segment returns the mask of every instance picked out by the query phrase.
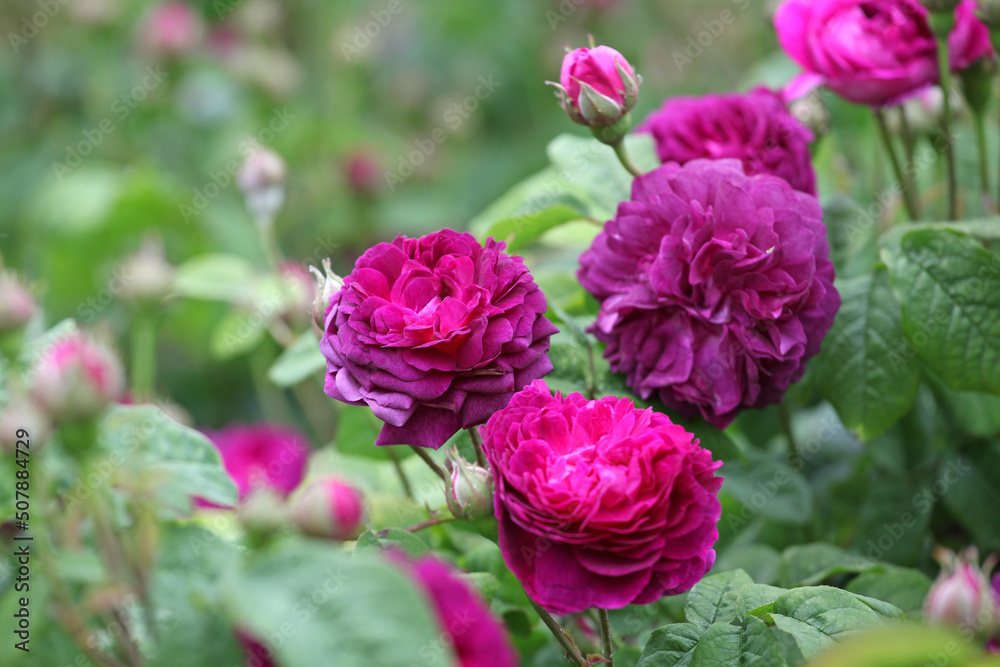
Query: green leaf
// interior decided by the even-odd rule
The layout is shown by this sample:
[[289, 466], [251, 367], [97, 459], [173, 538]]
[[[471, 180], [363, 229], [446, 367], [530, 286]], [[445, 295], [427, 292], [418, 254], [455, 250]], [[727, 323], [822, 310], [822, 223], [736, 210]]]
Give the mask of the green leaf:
[[797, 524], [807, 523], [812, 516], [812, 491], [808, 483], [800, 473], [779, 459], [753, 453], [749, 461], [727, 459], [720, 473], [725, 479], [721, 490], [735, 498], [748, 509], [761, 516], [781, 522]]
[[260, 272], [246, 260], [238, 256], [220, 253], [199, 256], [191, 259], [178, 266], [174, 284], [174, 291], [177, 296], [198, 299], [225, 301], [238, 304], [245, 304], [252, 301], [256, 290], [255, 281]]
[[[380, 432], [382, 424], [367, 406], [357, 406], [345, 404], [338, 406], [338, 422], [334, 447], [341, 453], [367, 458], [388, 460], [390, 449], [386, 447], [378, 447], [374, 444]], [[401, 459], [411, 454], [407, 447], [395, 447], [391, 448]]]
[[[901, 304], [903, 329], [917, 355], [949, 386], [955, 390], [1000, 393], [1000, 293], [1000, 258], [983, 248], [976, 239], [950, 230], [919, 230], [905, 234], [898, 250], [884, 252], [891, 274], [891, 284]], [[911, 353], [908, 349], [900, 351], [900, 355]]]
[[214, 357], [221, 360], [229, 359], [246, 354], [254, 349], [264, 340], [270, 318], [257, 311], [248, 312], [241, 309], [234, 309], [225, 315], [213, 331], [210, 342], [210, 348]]
[[932, 493], [942, 496], [944, 503], [958, 522], [962, 524], [972, 535], [974, 543], [982, 550], [992, 550], [1000, 548], [1000, 514], [996, 511], [1000, 504], [1000, 444], [994, 443], [978, 443], [960, 455], [942, 463], [937, 480], [932, 487]]
[[745, 619], [743, 627], [724, 623], [717, 623], [708, 628], [693, 651], [690, 667], [784, 667], [785, 663], [778, 643], [774, 635], [764, 622], [755, 617], [751, 616]]
[[880, 271], [875, 274], [856, 277], [837, 283], [843, 303], [824, 342], [817, 363], [819, 371], [816, 375], [819, 390], [834, 406], [846, 427], [857, 432], [860, 439], [867, 441], [879, 436], [899, 420], [913, 405], [920, 382], [919, 365], [898, 355], [906, 344], [902, 328], [900, 307], [890, 287], [887, 271]]
[[933, 665], [952, 667], [965, 667], [995, 665], [996, 661], [985, 657], [981, 646], [946, 629], [921, 625], [896, 624], [854, 637], [826, 652], [815, 661], [809, 667], [926, 667]]
[[419, 655], [421, 667], [451, 667], [454, 660], [449, 651], [440, 649], [440, 630], [424, 596], [410, 577], [399, 568], [379, 558], [355, 556], [336, 551], [325, 543], [296, 541], [280, 549], [256, 554], [227, 585], [227, 608], [234, 621], [268, 642], [282, 667], [397, 667], [411, 664]]
[[[767, 606], [773, 607], [773, 602], [788, 589], [755, 583], [746, 585], [742, 588], [737, 596], [735, 607], [739, 619], [743, 618], [748, 614]], [[761, 613], [753, 613], [758, 617]], [[765, 611], [772, 611], [771, 608]]]
[[787, 548], [783, 554], [779, 580], [780, 585], [787, 587], [817, 584], [836, 574], [860, 572], [871, 568], [873, 564], [867, 559], [830, 544], [822, 543], [814, 543]]
[[98, 468], [106, 464], [121, 484], [128, 484], [152, 492], [163, 508], [175, 513], [190, 513], [192, 497], [199, 497], [218, 505], [233, 506], [237, 501], [236, 487], [222, 465], [218, 450], [203, 434], [174, 421], [158, 408], [152, 405], [116, 406], [99, 424], [99, 438], [110, 455]]
[[319, 349], [319, 343], [313, 331], [308, 331], [302, 335], [278, 357], [268, 372], [269, 379], [277, 385], [284, 388], [293, 387], [326, 368], [326, 361]]
[[805, 658], [811, 658], [835, 641], [862, 630], [866, 630], [883, 623], [883, 617], [855, 595], [843, 590], [824, 586], [793, 589], [776, 598], [774, 605], [774, 612], [770, 614], [770, 619], [778, 628], [793, 635]]
[[690, 664], [693, 653], [704, 631], [703, 627], [688, 623], [681, 623], [669, 625], [656, 629], [649, 638], [638, 663], [636, 667], [684, 667]]
[[736, 606], [737, 596], [743, 587], [754, 582], [742, 569], [714, 575], [706, 577], [693, 587], [689, 593], [684, 612], [688, 622], [704, 629], [715, 623], [722, 622], [727, 623], [737, 619]]
[[373, 553], [379, 553], [389, 548], [401, 550], [412, 556], [421, 556], [430, 550], [426, 543], [415, 534], [399, 528], [391, 528], [375, 532], [367, 531], [360, 536], [355, 545], [354, 554], [369, 555]]
[[506, 218], [517, 218], [536, 213], [555, 205], [564, 204], [577, 211], [577, 218], [585, 216], [588, 209], [585, 200], [589, 199], [589, 194], [585, 190], [568, 178], [570, 173], [560, 174], [558, 170], [550, 166], [515, 185], [471, 221], [468, 226], [480, 239], [484, 239], [490, 235], [488, 231], [491, 225]]
[[845, 589], [856, 594], [889, 602], [908, 615], [919, 614], [926, 596], [932, 584], [930, 578], [920, 571], [913, 569], [893, 567], [876, 568], [863, 573], [848, 583]]
[[535, 212], [527, 212], [520, 215], [505, 217], [493, 223], [487, 230], [485, 235], [507, 243], [507, 252], [515, 253], [540, 237], [549, 230], [564, 224], [581, 218], [581, 212], [567, 204], [556, 204]]

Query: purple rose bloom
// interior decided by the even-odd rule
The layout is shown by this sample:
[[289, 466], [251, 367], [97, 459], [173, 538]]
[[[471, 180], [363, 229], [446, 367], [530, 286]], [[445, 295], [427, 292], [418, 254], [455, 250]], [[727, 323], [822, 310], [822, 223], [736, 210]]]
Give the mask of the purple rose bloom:
[[403, 237], [371, 248], [360, 258], [327, 309], [321, 349], [329, 364], [325, 390], [333, 398], [356, 405], [368, 405], [385, 424], [376, 445], [406, 444], [438, 449], [458, 430], [485, 422], [491, 414], [504, 407], [518, 389], [553, 370], [547, 355], [550, 336], [558, 331], [544, 316], [547, 301], [521, 260], [503, 253], [504, 243], [489, 239], [483, 247], [471, 234], [445, 230], [416, 239]]
[[[268, 488], [285, 498], [298, 487], [304, 476], [310, 450], [305, 437], [297, 431], [285, 426], [273, 424], [231, 425], [221, 430], [205, 433], [220, 452], [223, 465], [236, 486], [241, 501], [246, 499], [254, 489], [262, 487]], [[211, 503], [199, 499], [195, 502], [201, 507], [216, 507]]]
[[496, 483], [495, 510], [499, 523], [499, 543], [507, 565], [538, 604], [555, 613], [575, 613], [591, 607], [614, 609], [633, 604], [649, 604], [663, 596], [687, 592], [714, 564], [721, 506], [717, 494], [724, 480], [713, 473], [721, 465], [687, 432], [661, 413], [636, 408], [631, 400], [609, 396], [593, 402], [578, 393], [553, 396], [544, 381], [537, 381], [519, 393], [480, 430]]
[[812, 194], [816, 192], [816, 177], [812, 166], [809, 145], [814, 139], [812, 132], [790, 113], [779, 94], [762, 87], [743, 94], [734, 93], [699, 97], [668, 98], [660, 109], [651, 113], [636, 130], [653, 134], [661, 163], [676, 162], [682, 164], [698, 158], [735, 158], [741, 160], [747, 175], [766, 173], [782, 177], [795, 189]]
[[996, 58], [992, 45], [989, 28], [976, 16], [977, 4], [976, 0], [961, 0], [955, 11], [955, 26], [948, 38], [950, 69], [957, 72], [967, 69], [977, 61], [983, 59], [988, 59], [992, 60]]
[[815, 197], [793, 190], [786, 181], [769, 175], [747, 176], [737, 160], [695, 160], [683, 166], [671, 163], [634, 180], [631, 201], [625, 201], [580, 259], [579, 280], [603, 305], [592, 332], [607, 345], [605, 353], [613, 371], [626, 374], [627, 385], [645, 399], [655, 395], [667, 406], [691, 417], [700, 412], [708, 421], [723, 429], [743, 407], [761, 407], [780, 400], [788, 386], [803, 375], [805, 361], [817, 353], [840, 305], [819, 204]]
[[821, 76], [828, 87], [843, 98], [854, 103], [881, 107], [892, 104], [938, 81], [937, 46], [928, 22], [926, 8], [916, 0], [786, 0], [777, 10], [774, 20], [779, 42], [788, 55], [807, 71]]

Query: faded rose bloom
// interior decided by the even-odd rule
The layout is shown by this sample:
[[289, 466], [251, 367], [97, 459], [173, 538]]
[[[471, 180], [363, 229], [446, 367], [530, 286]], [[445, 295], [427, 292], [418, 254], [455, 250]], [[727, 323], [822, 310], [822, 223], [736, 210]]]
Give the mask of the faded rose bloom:
[[878, 107], [892, 104], [938, 81], [938, 73], [936, 41], [928, 23], [927, 10], [916, 0], [787, 0], [777, 10], [774, 21], [780, 44], [786, 52], [808, 72], [822, 76], [826, 86], [848, 101]]
[[341, 541], [356, 539], [362, 530], [365, 511], [363, 495], [359, 489], [344, 481], [332, 478], [326, 478], [311, 482], [301, 490], [293, 500], [291, 510], [291, 519], [300, 530], [309, 535]]
[[514, 392], [553, 369], [547, 355], [550, 336], [558, 330], [545, 318], [546, 300], [521, 260], [503, 253], [504, 244], [491, 239], [481, 246], [471, 234], [444, 230], [414, 240], [400, 236], [393, 242], [377, 244], [363, 255], [328, 304], [321, 350], [329, 363], [325, 390], [333, 398], [356, 405], [368, 405], [385, 424], [376, 445], [406, 444], [438, 448], [460, 429], [480, 424], [509, 401]]
[[653, 396], [687, 416], [700, 415], [722, 429], [743, 409], [779, 402], [788, 386], [803, 376], [805, 361], [817, 353], [840, 305], [820, 206], [815, 197], [793, 190], [785, 180], [767, 175], [748, 177], [737, 160], [695, 160], [683, 166], [669, 163], [633, 181], [631, 200], [620, 204], [617, 213], [582, 256], [578, 276], [583, 286], [601, 302], [601, 311], [591, 332], [608, 345], [604, 353], [613, 371], [625, 374], [627, 385], [645, 399]]
[[124, 374], [120, 363], [110, 349], [77, 331], [60, 338], [43, 352], [34, 370], [31, 393], [34, 400], [55, 422], [74, 422], [88, 420], [97, 416], [122, 395], [124, 388]]
[[[263, 487], [271, 489], [285, 499], [300, 485], [304, 475], [310, 450], [305, 437], [297, 431], [285, 426], [273, 424], [255, 424], [251, 425], [233, 425], [217, 431], [212, 431], [205, 433], [219, 451], [223, 465], [237, 487], [240, 501], [245, 500], [254, 489]], [[198, 504], [202, 506], [215, 506], [199, 499]]]
[[720, 466], [692, 435], [660, 413], [635, 408], [631, 400], [609, 396], [593, 402], [578, 394], [552, 396], [544, 381], [536, 381], [513, 398], [509, 406], [495, 414], [480, 430], [496, 483], [495, 510], [499, 523], [499, 543], [506, 563], [533, 600], [552, 613], [574, 613], [593, 607], [616, 609], [631, 604], [645, 604], [689, 590], [713, 567], [721, 506], [717, 496], [723, 480], [713, 474]]
[[765, 88], [758, 88], [744, 94], [734, 93], [693, 97], [668, 98], [660, 109], [649, 115], [636, 131], [650, 133], [654, 137], [661, 162], [676, 162], [682, 164], [698, 158], [734, 158], [740, 160], [747, 175], [772, 174], [781, 177], [796, 189], [812, 194], [816, 193], [816, 177], [812, 165], [809, 145], [814, 139], [812, 132], [790, 113], [779, 95]]
[[397, 551], [387, 554], [390, 559], [411, 575], [429, 599], [441, 630], [447, 639], [456, 658], [458, 667], [515, 667], [519, 664], [517, 654], [511, 644], [501, 623], [490, 613], [487, 605], [473, 588], [459, 577], [452, 566], [434, 557], [426, 556], [411, 561]]
[[633, 68], [619, 52], [607, 46], [598, 46], [592, 49], [579, 48], [567, 53], [563, 60], [558, 88], [563, 108], [574, 122], [592, 127], [600, 127], [614, 123], [626, 115], [636, 104], [641, 78], [636, 76]]
[[976, 0], [963, 0], [955, 10], [955, 25], [948, 37], [948, 44], [950, 67], [952, 71], [959, 72], [969, 68], [975, 62], [982, 59], [994, 60], [996, 56], [991, 42], [989, 29], [976, 15], [977, 4]]

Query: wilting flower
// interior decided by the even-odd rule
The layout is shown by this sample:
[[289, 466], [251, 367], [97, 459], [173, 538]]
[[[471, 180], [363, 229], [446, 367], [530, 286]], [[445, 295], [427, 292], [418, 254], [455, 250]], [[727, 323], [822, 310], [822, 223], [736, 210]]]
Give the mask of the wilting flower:
[[412, 561], [394, 551], [388, 557], [410, 574], [430, 600], [439, 626], [457, 660], [457, 667], [516, 667], [518, 663], [517, 655], [510, 643], [502, 626], [490, 613], [485, 603], [474, 589], [459, 577], [452, 567], [440, 560], [428, 555]]
[[956, 72], [966, 70], [975, 62], [982, 59], [995, 59], [995, 53], [991, 42], [989, 29], [976, 15], [977, 4], [976, 0], [963, 0], [955, 10], [955, 25], [948, 37], [948, 45], [950, 65], [951, 70]]
[[815, 195], [816, 183], [809, 147], [814, 138], [812, 133], [790, 113], [779, 95], [765, 88], [758, 88], [744, 94], [733, 93], [700, 97], [682, 97], [668, 98], [660, 109], [651, 113], [636, 131], [650, 133], [655, 140], [659, 157], [663, 163], [676, 162], [682, 164], [698, 158], [734, 158], [741, 160], [745, 172], [750, 175], [763, 173], [776, 175], [786, 180], [795, 189]]
[[938, 81], [937, 47], [927, 19], [927, 11], [917, 0], [787, 0], [776, 10], [775, 21], [779, 42], [786, 52], [807, 71], [822, 76], [826, 86], [848, 101], [875, 106], [889, 105]]
[[496, 482], [495, 510], [499, 523], [499, 542], [506, 563], [533, 600], [553, 613], [575, 613], [591, 607], [620, 608], [630, 604], [645, 604], [689, 590], [713, 566], [721, 507], [717, 495], [723, 481], [713, 473], [720, 466], [692, 435], [660, 413], [635, 408], [631, 400], [609, 396], [593, 402], [578, 394], [552, 396], [544, 381], [534, 381], [480, 429]]
[[736, 160], [696, 160], [683, 166], [670, 163], [633, 181], [631, 200], [620, 204], [617, 213], [582, 256], [578, 275], [582, 285], [601, 302], [601, 310], [592, 332], [607, 345], [605, 353], [613, 371], [625, 373], [627, 385], [645, 399], [656, 395], [665, 405], [689, 416], [699, 413], [720, 429], [728, 425], [742, 407], [762, 407], [780, 400], [788, 386], [803, 375], [805, 361], [816, 354], [840, 304], [819, 204], [815, 197], [793, 190], [786, 181], [769, 175], [748, 177]]
[[636, 104], [641, 77], [637, 77], [631, 65], [618, 51], [606, 46], [598, 46], [594, 48], [578, 48], [566, 54], [562, 64], [558, 95], [565, 111], [574, 122], [592, 127], [601, 127], [617, 122], [627, 114]]
[[326, 478], [311, 482], [300, 491], [293, 500], [291, 508], [291, 519], [298, 528], [308, 535], [342, 541], [355, 539], [361, 532], [365, 512], [363, 495], [359, 489], [340, 479]]
[[405, 444], [438, 448], [460, 429], [483, 423], [495, 411], [505, 406], [514, 392], [553, 369], [548, 357], [549, 337], [558, 330], [544, 317], [547, 301], [521, 260], [503, 253], [504, 243], [489, 239], [483, 247], [470, 234], [444, 230], [415, 240], [401, 236], [393, 242], [377, 244], [361, 257], [327, 307], [321, 349], [328, 362], [326, 393], [339, 400], [356, 405], [368, 405], [385, 424], [376, 445]]
[[941, 572], [924, 601], [924, 619], [936, 623], [969, 629], [975, 632], [993, 630], [1000, 619], [1000, 599], [990, 584], [988, 575], [996, 561], [988, 561], [984, 567], [980, 568], [978, 551], [974, 547], [965, 550], [957, 555], [945, 548], [936, 554], [942, 566]]
[[119, 361], [108, 348], [80, 332], [73, 332], [59, 339], [43, 352], [33, 371], [32, 396], [36, 403], [56, 422], [82, 421], [95, 417], [121, 396], [124, 389], [124, 374]]
[[[268, 488], [285, 498], [298, 487], [304, 477], [309, 451], [305, 437], [295, 430], [284, 426], [271, 424], [257, 424], [232, 426], [206, 434], [219, 451], [224, 466], [237, 488], [240, 501], [245, 500], [252, 491], [258, 488]], [[200, 500], [202, 506], [209, 505]]]

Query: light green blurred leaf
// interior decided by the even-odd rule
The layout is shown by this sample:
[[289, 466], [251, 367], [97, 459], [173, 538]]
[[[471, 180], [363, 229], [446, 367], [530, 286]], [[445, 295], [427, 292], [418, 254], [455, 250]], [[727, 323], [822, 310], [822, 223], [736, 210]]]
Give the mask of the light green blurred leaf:
[[312, 331], [308, 331], [302, 335], [278, 357], [268, 372], [269, 379], [277, 385], [284, 388], [293, 387], [326, 368], [326, 361], [319, 349], [319, 342]]

